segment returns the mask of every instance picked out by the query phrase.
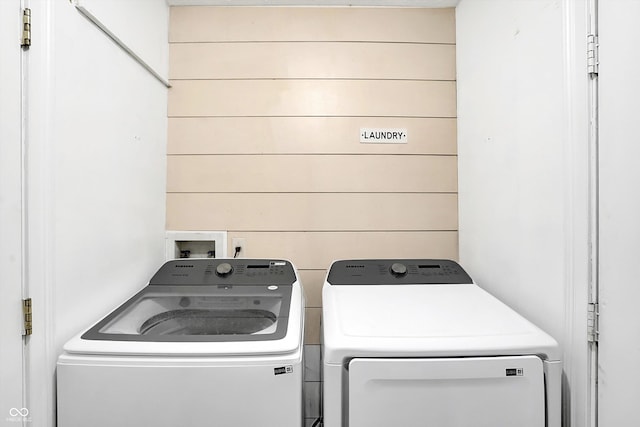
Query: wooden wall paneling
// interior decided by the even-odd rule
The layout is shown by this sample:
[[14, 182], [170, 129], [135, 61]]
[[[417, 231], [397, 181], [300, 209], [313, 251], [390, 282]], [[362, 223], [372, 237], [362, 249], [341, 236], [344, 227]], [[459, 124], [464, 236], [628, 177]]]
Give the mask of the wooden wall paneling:
[[320, 156], [298, 155], [275, 155], [266, 157], [261, 155], [202, 155], [198, 156], [168, 156], [168, 192], [457, 192], [457, 156], [418, 156], [340, 155]]
[[[170, 21], [170, 76], [173, 86], [169, 93], [167, 225], [175, 229], [227, 229], [230, 247], [234, 237], [245, 238], [244, 256], [290, 258], [299, 270], [307, 298], [305, 344], [320, 344], [321, 291], [326, 271], [333, 260], [343, 258], [458, 258], [455, 48], [455, 9], [327, 7], [172, 7]], [[408, 144], [360, 144], [359, 128], [407, 128]]]
[[327, 273], [327, 269], [321, 269], [319, 270], [298, 270], [300, 280], [304, 287], [306, 307], [322, 307], [322, 288]]
[[455, 80], [455, 45], [400, 43], [362, 43], [291, 42], [287, 43], [187, 43], [170, 45], [170, 79], [283, 79], [287, 78], [306, 79], [364, 79]]
[[[334, 117], [205, 117], [187, 118], [181, 117], [168, 119], [168, 154], [342, 154], [457, 154], [456, 118]], [[407, 128], [408, 144], [363, 144], [358, 141], [360, 128]]]
[[239, 41], [247, 42], [270, 41], [361, 41], [439, 43], [455, 44], [455, 9], [397, 8], [327, 7], [323, 8], [303, 7], [195, 7], [172, 7], [170, 13], [170, 27], [169, 42], [174, 43], [197, 41], [204, 42], [216, 42]]
[[450, 81], [359, 80], [173, 80], [169, 93], [168, 113], [170, 117], [226, 116], [377, 116], [412, 117], [456, 117], [456, 84]]
[[385, 230], [457, 230], [457, 195], [446, 193], [251, 193], [168, 193], [167, 198], [167, 228], [174, 230], [209, 230], [214, 229], [284, 231]]
[[458, 254], [458, 231], [391, 231], [359, 232], [355, 231], [343, 232], [253, 232], [230, 230], [228, 234], [229, 248], [227, 253], [233, 253], [231, 246], [232, 239], [236, 237], [245, 238], [246, 246], [246, 257], [279, 257], [291, 260], [300, 269], [326, 269], [335, 259], [390, 258], [441, 258], [457, 260]]

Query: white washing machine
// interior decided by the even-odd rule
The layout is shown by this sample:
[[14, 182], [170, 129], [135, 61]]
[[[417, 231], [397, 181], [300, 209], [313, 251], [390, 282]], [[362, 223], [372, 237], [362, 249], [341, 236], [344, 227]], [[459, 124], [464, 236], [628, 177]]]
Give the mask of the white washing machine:
[[303, 347], [304, 297], [294, 265], [284, 260], [242, 259], [186, 259], [166, 262], [142, 290], [94, 326], [68, 341], [57, 363], [57, 381], [58, 427], [152, 426], [156, 427], [197, 426], [233, 427], [259, 426], [280, 427], [300, 427], [303, 422]]
[[348, 260], [333, 262], [323, 288], [323, 321], [324, 427], [420, 427], [561, 427], [561, 371], [560, 351], [555, 340], [475, 284], [463, 269], [452, 260]]

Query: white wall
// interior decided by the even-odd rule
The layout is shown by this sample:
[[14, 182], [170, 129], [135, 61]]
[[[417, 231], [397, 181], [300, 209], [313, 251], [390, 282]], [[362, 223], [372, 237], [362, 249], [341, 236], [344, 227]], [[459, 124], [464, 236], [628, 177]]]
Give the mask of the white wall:
[[562, 14], [555, 1], [493, 1], [463, 2], [459, 5], [457, 16], [458, 38], [459, 158], [461, 230], [461, 259], [479, 284], [497, 295], [558, 338], [562, 336], [564, 240], [563, 219], [562, 124], [563, 67], [561, 39], [562, 35]]
[[168, 50], [163, 48], [168, 39], [168, 34], [160, 31], [159, 28], [169, 21], [165, 7], [165, 0], [111, 0], [107, 1], [101, 0], [70, 0], [85, 12], [91, 14], [114, 35], [136, 54], [140, 59], [165, 80], [168, 78]]
[[[164, 259], [166, 147], [166, 88], [118, 47], [65, 0], [32, 1], [34, 37], [30, 55], [30, 79], [29, 220], [30, 228], [29, 271], [30, 293], [34, 300], [34, 333], [30, 346], [30, 410], [33, 426], [48, 426], [54, 423], [54, 371], [56, 359], [65, 341], [109, 311], [142, 286]], [[139, 37], [167, 35], [168, 9], [164, 1], [146, 2], [148, 13], [135, 16]], [[160, 43], [149, 56], [166, 58], [168, 45]], [[115, 7], [120, 7], [121, 16], [129, 16], [126, 5], [120, 1]]]
[[586, 332], [584, 328], [588, 264], [587, 260], [588, 196], [587, 81], [585, 67], [586, 14], [582, 2], [550, 0], [528, 1], [498, 0], [462, 0], [457, 9], [458, 128], [459, 176], [460, 261], [479, 284], [557, 338], [565, 353], [565, 425], [583, 426], [586, 408]]

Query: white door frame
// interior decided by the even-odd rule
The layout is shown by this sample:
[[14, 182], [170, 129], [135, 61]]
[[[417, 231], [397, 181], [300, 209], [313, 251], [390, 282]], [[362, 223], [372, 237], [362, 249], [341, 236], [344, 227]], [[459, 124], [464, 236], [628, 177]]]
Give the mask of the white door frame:
[[[49, 94], [48, 88], [52, 85], [50, 37], [53, 1], [0, 1], [0, 133], [0, 340], [2, 347], [0, 354], [0, 424], [50, 427], [55, 425], [55, 398], [54, 379], [50, 374], [52, 323], [50, 318], [51, 312], [50, 260], [48, 256], [52, 217], [49, 213], [53, 195], [53, 184], [50, 178], [48, 136], [52, 125], [50, 120], [51, 98], [35, 94]], [[31, 7], [32, 44], [28, 50], [20, 47], [23, 7]], [[32, 336], [23, 336], [24, 329], [21, 300], [25, 298], [32, 298], [34, 311]]]
[[588, 3], [583, 0], [567, 0], [562, 2], [564, 26], [565, 93], [563, 97], [565, 104], [564, 139], [563, 154], [566, 174], [564, 180], [566, 198], [565, 202], [565, 332], [562, 340], [564, 345], [563, 415], [563, 425], [575, 427], [587, 426], [590, 418], [589, 385], [589, 351], [587, 337], [587, 313], [591, 264], [590, 242], [593, 236], [590, 229], [591, 211], [591, 195], [589, 185], [592, 175], [589, 124], [589, 77], [587, 71], [587, 34], [589, 30], [589, 16]]
[[25, 372], [24, 349], [27, 338], [22, 337], [23, 329], [21, 301], [23, 297], [24, 246], [23, 241], [23, 179], [22, 142], [23, 134], [21, 101], [23, 84], [21, 64], [23, 54], [20, 44], [22, 21], [22, 8], [19, 1], [0, 1], [0, 73], [0, 248], [0, 340], [2, 347], [0, 354], [0, 421], [22, 425], [23, 421], [28, 420], [30, 415], [25, 392], [24, 378]]
[[53, 313], [54, 289], [54, 257], [53, 234], [56, 225], [53, 210], [55, 199], [55, 180], [52, 171], [52, 154], [54, 148], [52, 113], [55, 107], [52, 91], [56, 77], [52, 71], [55, 55], [54, 48], [54, 28], [56, 1], [28, 1], [32, 14], [32, 43], [27, 56], [28, 68], [26, 75], [27, 96], [25, 100], [27, 119], [26, 130], [28, 135], [26, 147], [26, 204], [25, 221], [28, 226], [25, 252], [27, 281], [26, 286], [29, 296], [33, 301], [33, 332], [25, 349], [25, 398], [29, 406], [31, 420], [28, 427], [48, 427], [56, 425], [55, 410], [55, 378], [51, 375], [55, 365], [55, 348], [53, 344], [55, 325]]

